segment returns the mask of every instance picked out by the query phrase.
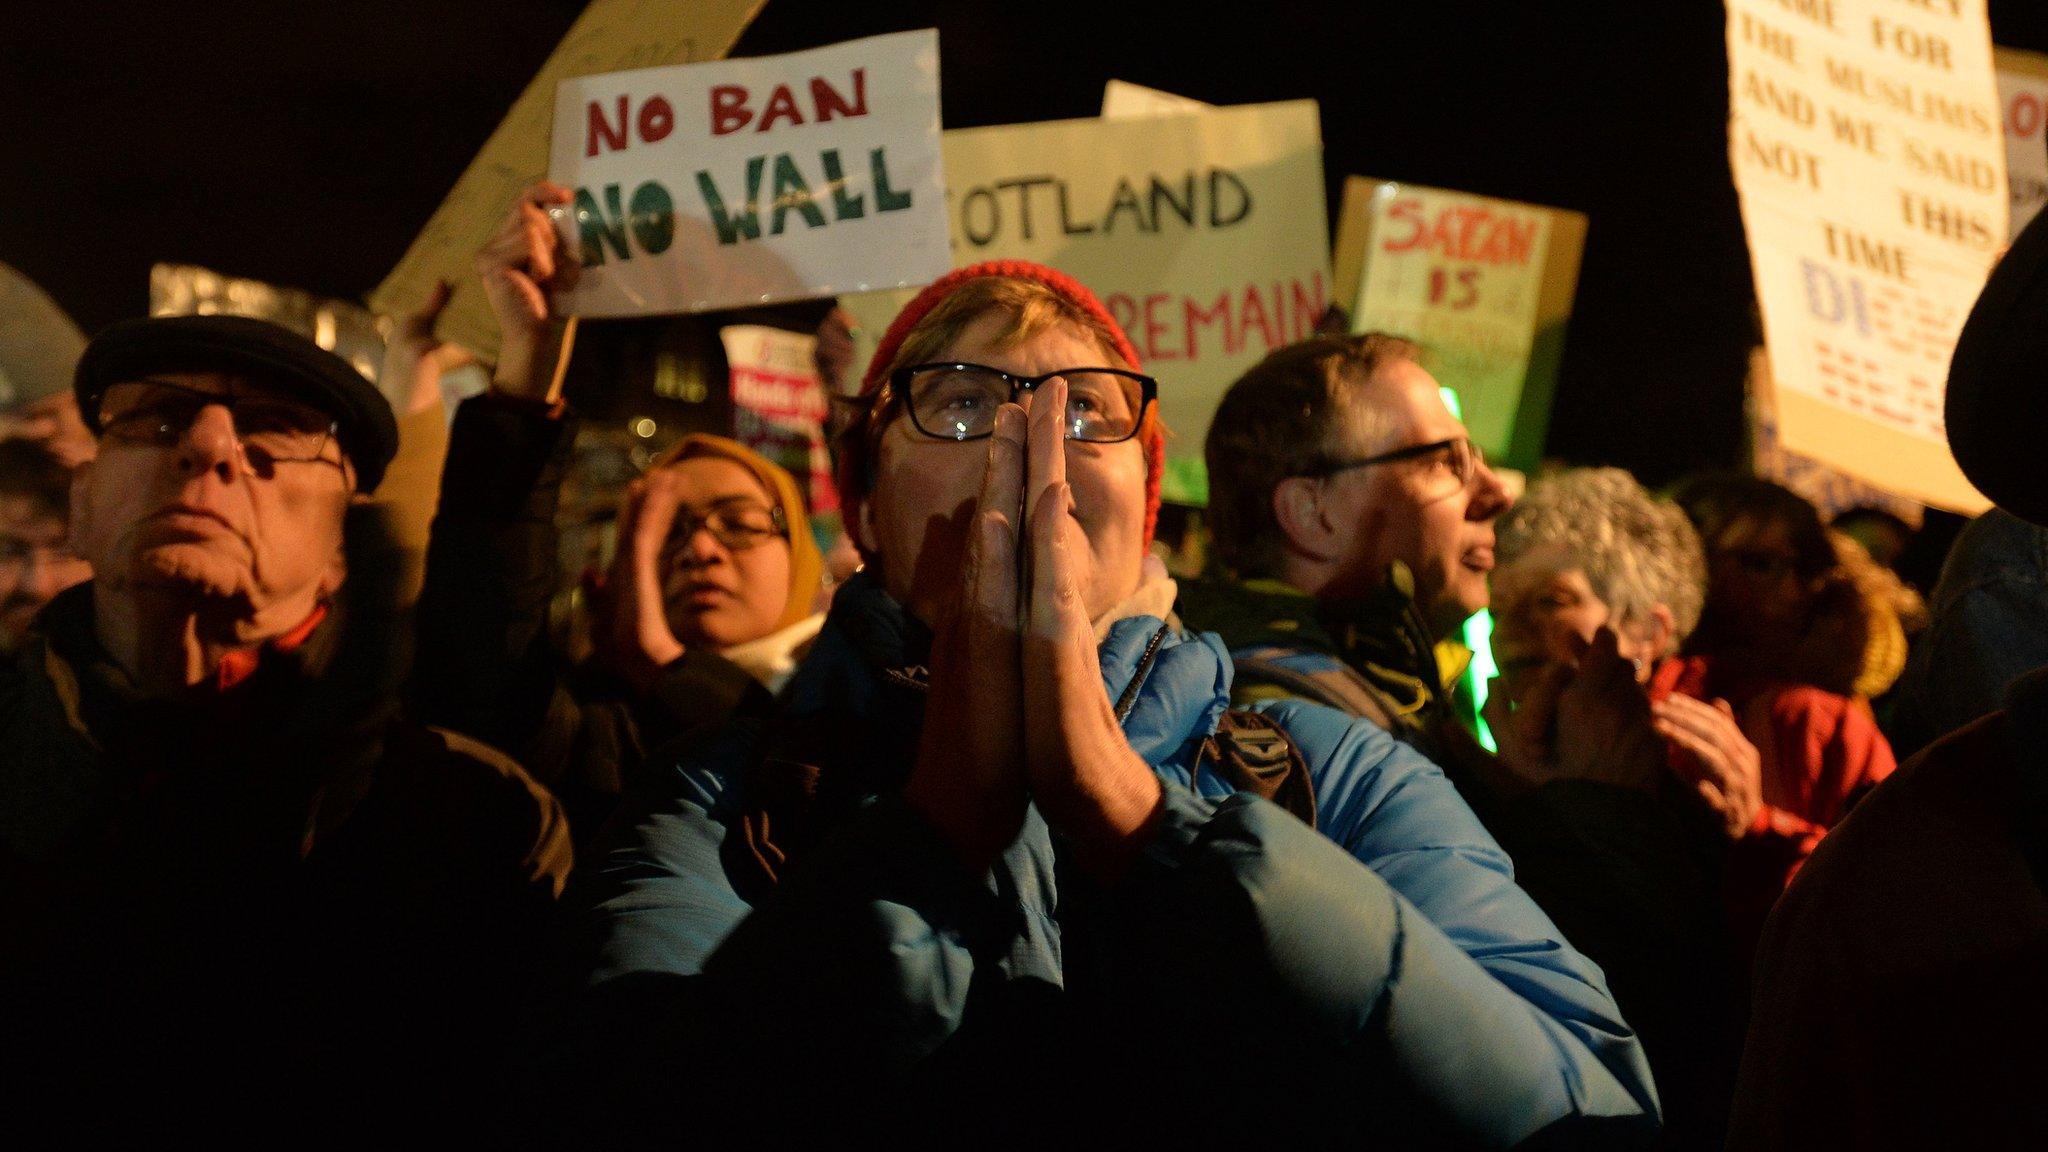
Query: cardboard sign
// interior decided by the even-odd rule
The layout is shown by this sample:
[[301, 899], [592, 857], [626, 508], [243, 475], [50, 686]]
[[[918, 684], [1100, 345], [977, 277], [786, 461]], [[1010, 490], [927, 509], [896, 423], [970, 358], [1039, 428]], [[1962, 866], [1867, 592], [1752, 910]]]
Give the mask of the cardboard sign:
[[438, 281], [447, 280], [457, 287], [437, 326], [440, 336], [494, 359], [500, 335], [473, 267], [476, 255], [497, 228], [522, 189], [545, 176], [556, 84], [568, 77], [718, 59], [727, 53], [766, 0], [592, 0], [483, 146], [396, 267], [368, 298], [373, 309], [386, 316], [405, 317], [421, 307]]
[[1216, 106], [1190, 98], [1111, 78], [1106, 84], [1100, 115], [1105, 119], [1129, 119], [1203, 111]]
[[1730, 146], [1764, 324], [1783, 446], [1903, 495], [1961, 512], [1981, 511], [1987, 503], [1965, 480], [1948, 452], [1942, 419], [1945, 378], [1956, 337], [2007, 234], [2008, 186], [1984, 0], [1949, 0], [1932, 6], [1861, 0], [1791, 5], [1764, 0], [1727, 0], [1731, 93]]
[[1461, 192], [1354, 177], [1347, 181], [1337, 248], [1337, 269], [1353, 332], [1383, 331], [1413, 339], [1424, 347], [1424, 362], [1439, 382], [1457, 392], [1470, 435], [1496, 460], [1527, 468], [1539, 461], [1565, 325], [1573, 298], [1586, 225], [1583, 214]]
[[583, 267], [573, 288], [556, 295], [566, 315], [614, 317], [701, 311], [927, 283], [950, 268], [939, 154], [938, 33], [926, 30], [874, 37], [783, 56], [617, 73], [564, 81], [558, 89], [550, 179], [575, 191], [574, 209], [556, 213], [557, 224]]
[[2010, 196], [2010, 235], [2016, 236], [2048, 202], [2048, 140], [2044, 140], [2044, 125], [2048, 125], [2048, 55], [2000, 47], [1994, 49], [1997, 81], [2004, 132]]
[[[1169, 427], [1167, 498], [1192, 505], [1207, 502], [1199, 464], [1209, 421], [1226, 387], [1267, 352], [1310, 335], [1331, 299], [1318, 110], [1309, 100], [1121, 120], [1086, 119], [947, 131], [943, 141], [954, 261], [958, 266], [1006, 257], [1038, 261], [1073, 275], [1098, 295], [1130, 337], [1150, 374], [1159, 378], [1162, 412]], [[883, 331], [906, 296], [886, 295], [843, 299], [866, 336]]]

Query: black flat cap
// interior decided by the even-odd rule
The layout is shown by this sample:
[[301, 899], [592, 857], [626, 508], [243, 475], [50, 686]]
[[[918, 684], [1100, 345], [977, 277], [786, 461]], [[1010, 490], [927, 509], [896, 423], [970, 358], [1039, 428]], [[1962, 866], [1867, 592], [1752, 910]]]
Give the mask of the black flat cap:
[[398, 447], [397, 423], [388, 402], [351, 364], [291, 330], [265, 321], [229, 315], [189, 315], [122, 321], [101, 331], [88, 343], [73, 380], [84, 421], [97, 434], [101, 429], [98, 406], [107, 387], [162, 372], [215, 371], [239, 375], [294, 396], [330, 413], [338, 423], [338, 439], [358, 475], [358, 492], [374, 491]]
[[2048, 383], [2048, 212], [2042, 212], [2029, 224], [1993, 271], [1964, 325], [1951, 363], [1945, 399], [1945, 423], [1951, 450], [1968, 479], [2000, 507], [2037, 524], [2048, 526]]

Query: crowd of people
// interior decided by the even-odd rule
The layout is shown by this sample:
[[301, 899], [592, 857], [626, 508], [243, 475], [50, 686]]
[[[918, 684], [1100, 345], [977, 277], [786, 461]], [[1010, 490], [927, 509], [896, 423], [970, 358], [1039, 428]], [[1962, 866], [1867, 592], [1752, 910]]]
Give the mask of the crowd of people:
[[[2048, 948], [2048, 780], [2032, 764], [2048, 705], [2048, 491], [2022, 462], [2048, 302], [2039, 222], [2000, 265], [1957, 354], [1949, 422], [1962, 466], [2003, 507], [1970, 525], [1923, 603], [1866, 540], [1904, 525], [1830, 524], [1800, 495], [1750, 474], [1696, 475], [1659, 494], [1615, 467], [1500, 475], [1448, 405], [1423, 348], [1394, 334], [1324, 332], [1270, 354], [1227, 390], [1208, 433], [1206, 547], [1158, 540], [1165, 437], [1157, 381], [1090, 289], [1053, 269], [1013, 260], [957, 269], [904, 306], [854, 385], [833, 448], [852, 575], [832, 580], [798, 480], [732, 438], [693, 433], [655, 457], [622, 496], [611, 563], [575, 588], [586, 640], [563, 643], [559, 508], [578, 418], [559, 393], [562, 321], [549, 300], [570, 262], [545, 211], [567, 193], [543, 184], [525, 192], [477, 261], [502, 336], [490, 387], [443, 418], [433, 379], [460, 355], [431, 338], [444, 290], [398, 329], [392, 361], [419, 402], [399, 411], [351, 365], [276, 324], [220, 315], [128, 320], [92, 337], [63, 391], [0, 440], [0, 1059], [21, 1131], [208, 1133], [229, 1145], [433, 1135], [466, 1145], [637, 1146], [705, 1138], [1038, 1142], [1066, 1138], [1455, 1147], [2039, 1146]], [[1467, 620], [1489, 610], [1497, 671], [1478, 710], [1465, 697]], [[843, 323], [820, 351], [848, 360]]]

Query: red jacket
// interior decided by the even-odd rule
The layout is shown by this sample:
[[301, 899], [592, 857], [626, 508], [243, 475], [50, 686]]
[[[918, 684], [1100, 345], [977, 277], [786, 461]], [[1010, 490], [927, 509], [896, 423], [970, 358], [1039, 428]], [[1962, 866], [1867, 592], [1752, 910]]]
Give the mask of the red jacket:
[[1744, 956], [1753, 946], [1775, 901], [1814, 849], [1858, 796], [1890, 775], [1897, 765], [1888, 742], [1879, 730], [1867, 702], [1807, 685], [1720, 676], [1708, 656], [1667, 659], [1657, 670], [1649, 686], [1653, 700], [1675, 692], [1701, 700], [1726, 699], [1735, 710], [1739, 725], [1761, 754], [1762, 808], [1744, 836], [1730, 847], [1724, 890], [1731, 926]]

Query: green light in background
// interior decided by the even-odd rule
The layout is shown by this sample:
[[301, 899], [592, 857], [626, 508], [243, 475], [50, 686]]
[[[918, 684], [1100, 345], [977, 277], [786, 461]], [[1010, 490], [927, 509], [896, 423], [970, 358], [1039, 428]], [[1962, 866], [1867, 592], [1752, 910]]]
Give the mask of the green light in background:
[[1498, 752], [1497, 745], [1481, 713], [1488, 699], [1490, 681], [1498, 672], [1490, 650], [1490, 639], [1493, 628], [1490, 612], [1482, 610], [1464, 624], [1464, 641], [1473, 654], [1466, 673], [1474, 704], [1473, 726], [1475, 735], [1480, 744], [1491, 752]]
[[[1490, 612], [1482, 610], [1467, 621], [1463, 628], [1463, 641], [1473, 654], [1465, 675], [1473, 703], [1472, 726], [1477, 739], [1489, 752], [1497, 752], [1497, 745], [1481, 713], [1488, 699], [1490, 681], [1498, 672], [1490, 648], [1490, 638], [1493, 630]], [[1454, 390], [1444, 386], [1440, 391], [1443, 401], [1454, 417], [1463, 420], [1461, 405]]]

